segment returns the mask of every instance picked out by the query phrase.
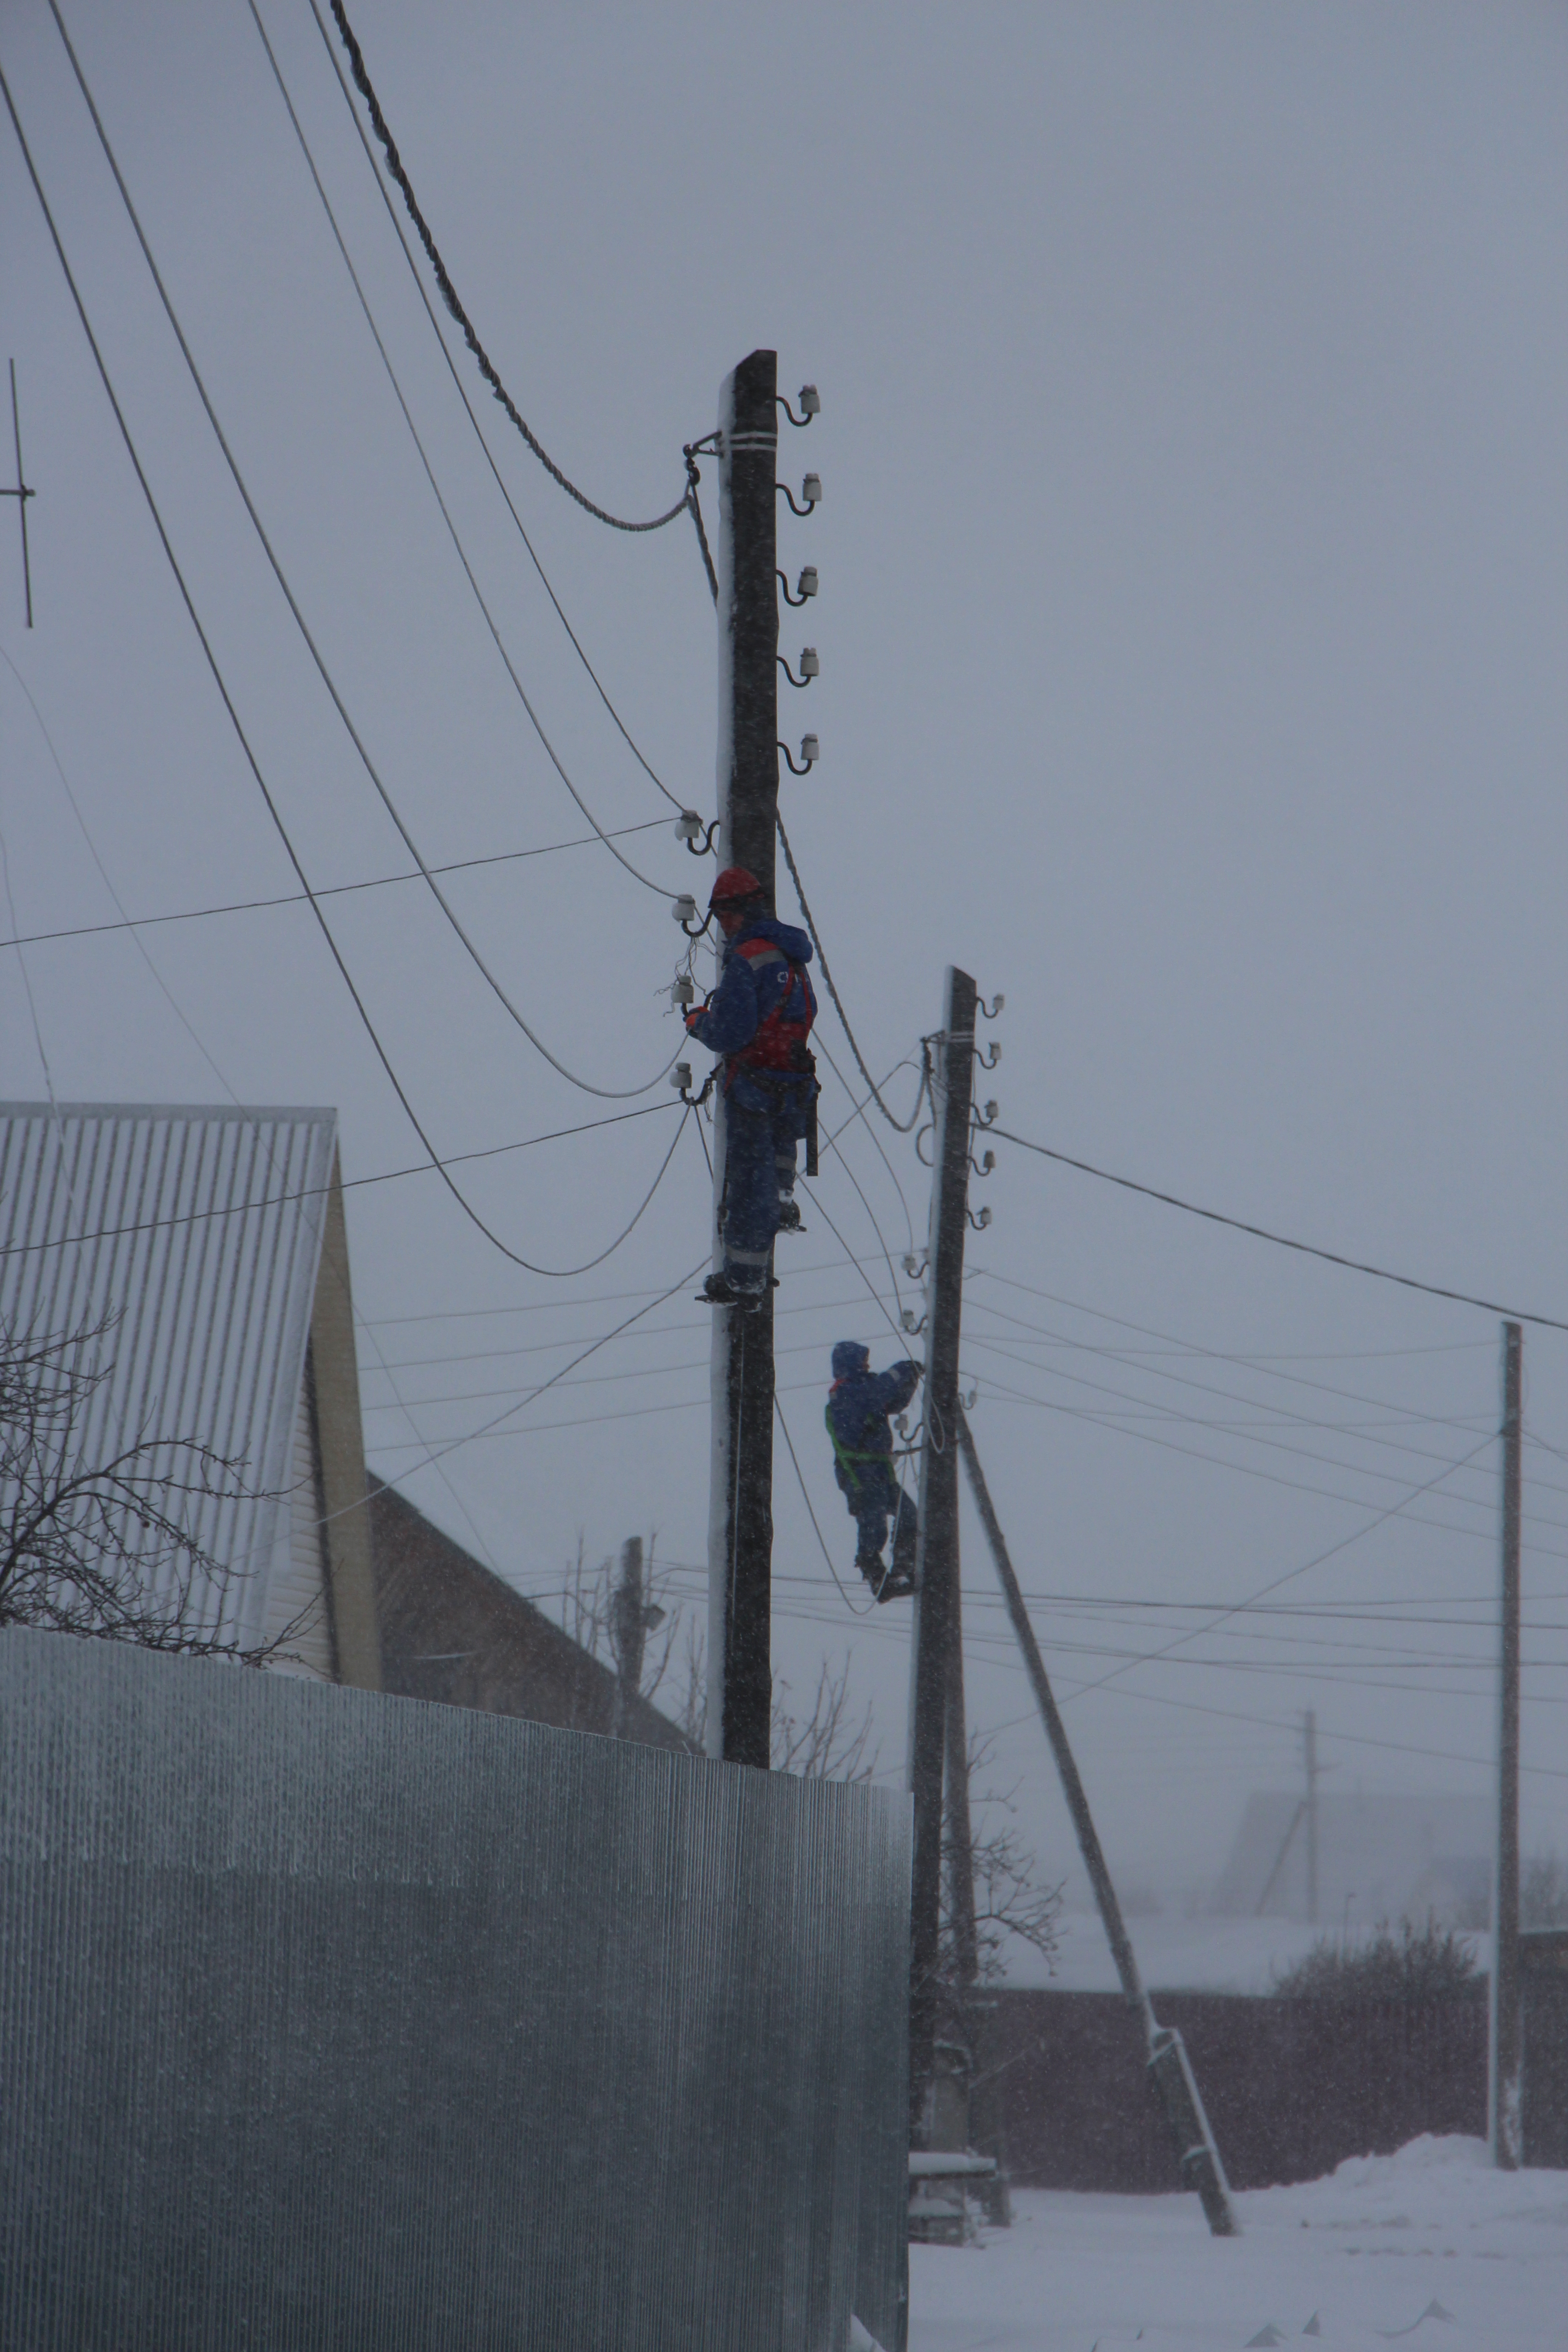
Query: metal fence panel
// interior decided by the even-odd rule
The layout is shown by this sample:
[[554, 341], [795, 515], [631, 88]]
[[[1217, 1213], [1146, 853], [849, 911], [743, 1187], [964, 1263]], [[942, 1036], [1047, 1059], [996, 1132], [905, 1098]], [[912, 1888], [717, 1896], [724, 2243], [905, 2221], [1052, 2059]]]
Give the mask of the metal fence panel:
[[14, 1629], [0, 1637], [0, 2341], [38, 2352], [486, 2350], [845, 2352], [851, 2312], [892, 2352], [904, 2341], [908, 1807], [889, 1792], [771, 1775], [529, 1723]]

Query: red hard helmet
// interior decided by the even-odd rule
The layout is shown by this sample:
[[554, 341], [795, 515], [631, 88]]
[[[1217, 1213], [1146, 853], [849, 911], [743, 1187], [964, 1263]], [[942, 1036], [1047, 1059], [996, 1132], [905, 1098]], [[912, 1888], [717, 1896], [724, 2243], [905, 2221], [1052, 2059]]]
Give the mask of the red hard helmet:
[[749, 870], [733, 866], [721, 872], [714, 882], [709, 902], [710, 910], [735, 908], [763, 895], [763, 886]]

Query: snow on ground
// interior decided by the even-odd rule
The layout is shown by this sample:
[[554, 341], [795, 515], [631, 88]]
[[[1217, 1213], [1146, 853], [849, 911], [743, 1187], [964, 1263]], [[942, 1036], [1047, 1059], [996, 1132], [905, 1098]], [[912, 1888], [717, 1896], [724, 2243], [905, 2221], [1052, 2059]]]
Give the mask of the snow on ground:
[[1228, 2242], [1210, 2238], [1194, 2198], [1016, 2191], [1012, 2229], [985, 2231], [973, 2248], [910, 2247], [910, 2352], [1242, 2352], [1242, 2347], [1320, 2343], [1326, 2352], [1383, 2352], [1393, 2343], [1417, 2352], [1562, 2352], [1568, 2344], [1568, 2171], [1496, 2172], [1480, 2140], [1425, 2136], [1392, 2157], [1349, 2159], [1319, 2182], [1242, 2193], [1237, 2200], [1243, 2235]]

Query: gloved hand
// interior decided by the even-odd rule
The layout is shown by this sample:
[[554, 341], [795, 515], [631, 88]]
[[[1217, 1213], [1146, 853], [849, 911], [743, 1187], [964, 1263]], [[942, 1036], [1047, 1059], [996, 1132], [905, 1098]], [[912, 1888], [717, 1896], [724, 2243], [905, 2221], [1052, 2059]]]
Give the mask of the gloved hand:
[[705, 1008], [701, 1007], [693, 1007], [687, 1010], [684, 1015], [685, 1025], [689, 1035], [692, 1033]]

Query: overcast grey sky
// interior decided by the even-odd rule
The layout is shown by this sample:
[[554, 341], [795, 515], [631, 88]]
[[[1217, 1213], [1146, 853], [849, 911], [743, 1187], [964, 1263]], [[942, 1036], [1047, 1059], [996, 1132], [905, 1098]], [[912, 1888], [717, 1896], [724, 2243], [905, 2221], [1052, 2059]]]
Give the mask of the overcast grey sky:
[[[437, 237], [508, 385], [551, 450], [588, 493], [621, 513], [648, 514], [679, 494], [680, 444], [711, 426], [721, 378], [754, 344], [780, 352], [781, 383], [821, 386], [824, 413], [780, 463], [823, 476], [821, 510], [781, 524], [783, 561], [817, 562], [821, 675], [784, 727], [821, 734], [784, 805], [815, 909], [862, 1044], [883, 1069], [936, 1024], [949, 961], [1005, 993], [1005, 1124], [1177, 1193], [1468, 1292], [1563, 1318], [1565, 18], [1558, 7], [1421, 5], [510, 8], [457, 0], [438, 12], [355, 0], [354, 26]], [[1004, 1147], [973, 1253], [965, 1360], [1004, 1522], [1065, 1693], [1203, 1621], [1166, 1604], [1276, 1598], [1376, 1620], [1237, 1618], [1068, 1710], [1114, 1862], [1173, 1887], [1217, 1868], [1247, 1788], [1289, 1785], [1300, 1708], [1316, 1706], [1335, 1787], [1479, 1789], [1492, 1736], [1486, 1600], [1496, 1585], [1498, 1320], [1269, 1249]], [[466, 586], [242, 0], [203, 10], [70, 0], [67, 19], [195, 354], [310, 627], [388, 787], [430, 860], [570, 841], [584, 833]], [[706, 1329], [685, 1293], [496, 1435], [412, 1471], [431, 1444], [475, 1428], [702, 1254], [708, 1187], [693, 1136], [631, 1238], [595, 1272], [552, 1284], [511, 1268], [428, 1175], [350, 1195], [371, 1460], [525, 1591], [556, 1585], [580, 1532], [597, 1555], [639, 1525], [698, 1564], [707, 1519]], [[16, 355], [29, 478], [36, 629], [0, 513], [0, 643], [37, 698], [96, 849], [137, 917], [274, 895], [294, 887], [142, 504], [7, 124], [0, 140], [0, 318]], [[397, 873], [406, 856], [333, 712], [247, 525], [164, 320], [43, 0], [4, 0], [0, 56], [152, 484], [279, 805], [321, 885]], [[408, 1167], [421, 1155], [307, 914], [296, 907], [37, 945], [26, 971], [61, 1098], [322, 1102], [339, 1107], [346, 1176]], [[550, 740], [600, 822], [629, 826], [670, 814], [619, 739], [571, 650], [459, 408], [305, 0], [258, 0], [370, 302], [481, 585]], [[595, 1084], [646, 1081], [679, 1034], [664, 1007], [679, 940], [662, 898], [699, 874], [665, 825], [625, 844], [658, 888], [585, 846], [453, 877], [478, 941], [547, 1044]], [[686, 522], [646, 540], [605, 531], [565, 499], [485, 400], [489, 445], [572, 623], [651, 765], [679, 797], [711, 812], [714, 615]], [[387, 1048], [439, 1148], [472, 1151], [602, 1115], [511, 1024], [422, 890], [369, 890], [331, 903], [333, 928]], [[832, 1485], [820, 1418], [828, 1344], [895, 1343], [827, 1219], [891, 1305], [873, 1213], [896, 1261], [923, 1229], [925, 1178], [907, 1142], [860, 1126], [844, 1148], [870, 1211], [831, 1164], [806, 1236], [781, 1246], [780, 1385], [809, 1487], [841, 1574], [853, 1532]], [[1527, 1339], [1527, 1838], [1568, 1846], [1568, 1339]], [[669, 1140], [673, 1114], [479, 1164], [463, 1179], [502, 1236], [552, 1265], [593, 1256], [625, 1223]], [[782, 1449], [777, 1475], [778, 1669], [798, 1688], [847, 1650], [884, 1763], [902, 1754], [907, 1613], [853, 1616], [831, 1582]], [[15, 677], [0, 664], [9, 881], [24, 933], [114, 920], [114, 908]], [[976, 1530], [966, 1527], [971, 1715], [997, 1738], [996, 1781], [1064, 1864], [1065, 1834]], [[43, 1090], [16, 952], [2, 956], [4, 1091]]]

